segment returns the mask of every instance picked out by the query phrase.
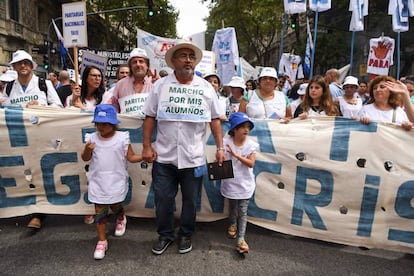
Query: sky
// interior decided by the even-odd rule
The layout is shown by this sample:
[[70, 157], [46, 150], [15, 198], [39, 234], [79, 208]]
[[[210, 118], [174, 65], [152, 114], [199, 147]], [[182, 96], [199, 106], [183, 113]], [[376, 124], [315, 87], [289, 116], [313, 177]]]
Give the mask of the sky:
[[180, 12], [179, 17], [177, 23], [177, 32], [178, 36], [184, 38], [203, 31], [207, 30], [206, 22], [203, 21], [203, 18], [207, 17], [209, 13], [208, 9], [205, 5], [201, 4], [200, 0], [170, 0], [170, 2], [174, 8]]

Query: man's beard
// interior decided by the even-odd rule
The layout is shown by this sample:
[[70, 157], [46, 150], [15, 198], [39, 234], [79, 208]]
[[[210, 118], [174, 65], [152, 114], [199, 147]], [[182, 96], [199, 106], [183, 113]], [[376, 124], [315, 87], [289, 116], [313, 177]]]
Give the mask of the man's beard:
[[193, 74], [194, 76], [194, 69], [186, 69], [182, 68], [184, 69], [175, 69], [176, 73], [184, 78], [190, 78]]

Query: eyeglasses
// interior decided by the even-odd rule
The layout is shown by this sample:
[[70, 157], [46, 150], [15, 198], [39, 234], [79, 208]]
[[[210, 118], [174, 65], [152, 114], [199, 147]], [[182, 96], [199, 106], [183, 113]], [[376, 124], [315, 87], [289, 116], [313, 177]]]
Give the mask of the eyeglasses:
[[99, 74], [91, 74], [87, 75], [89, 76], [96, 79], [100, 79], [103, 77]]
[[28, 66], [32, 64], [31, 61], [27, 60], [22, 60], [20, 61], [15, 63], [15, 65], [19, 65], [19, 66], [23, 65]]
[[195, 54], [186, 54], [184, 53], [180, 54], [174, 57], [181, 60], [185, 60], [189, 59], [191, 61], [195, 61], [196, 59], [196, 58]]

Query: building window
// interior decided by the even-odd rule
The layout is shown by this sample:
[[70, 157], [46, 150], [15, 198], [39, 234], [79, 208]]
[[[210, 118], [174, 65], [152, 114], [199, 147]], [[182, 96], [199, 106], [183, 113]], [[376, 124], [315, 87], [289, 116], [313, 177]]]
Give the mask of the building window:
[[19, 20], [19, 4], [18, 6], [19, 1], [11, 0], [9, 0], [9, 11], [10, 19], [14, 20], [18, 22]]

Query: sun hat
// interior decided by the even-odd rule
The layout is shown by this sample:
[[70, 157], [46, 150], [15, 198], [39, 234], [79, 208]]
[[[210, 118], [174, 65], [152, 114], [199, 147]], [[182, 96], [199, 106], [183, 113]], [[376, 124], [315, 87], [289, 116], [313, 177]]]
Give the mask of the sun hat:
[[244, 90], [246, 87], [245, 82], [243, 78], [238, 76], [233, 76], [231, 80], [226, 86], [232, 87], [236, 87], [241, 88]]
[[92, 123], [109, 123], [115, 125], [120, 123], [120, 122], [117, 118], [117, 113], [114, 106], [110, 104], [100, 104], [96, 106], [94, 113], [94, 117]]
[[232, 114], [231, 115], [229, 119], [230, 125], [229, 133], [237, 126], [246, 122], [250, 122], [250, 129], [251, 131], [254, 127], [254, 124], [249, 118], [246, 113], [240, 112], [236, 112]]
[[221, 83], [221, 80], [219, 76], [217, 76], [219, 75], [213, 72], [209, 72], [204, 75], [204, 79], [207, 80], [209, 77], [214, 76], [218, 79], [219, 85], [220, 87]]
[[149, 59], [147, 54], [145, 50], [141, 48], [134, 48], [131, 52], [128, 58], [127, 62], [129, 65], [130, 60], [135, 57], [141, 57], [147, 59]]
[[305, 95], [306, 91], [307, 86], [308, 88], [308, 83], [303, 83], [301, 84], [300, 85], [298, 91], [297, 89], [297, 94], [300, 95]]
[[186, 48], [194, 51], [196, 58], [194, 62], [194, 66], [198, 64], [201, 60], [203, 55], [201, 50], [195, 45], [189, 41], [185, 40], [178, 40], [172, 48], [168, 49], [168, 50], [165, 55], [165, 60], [167, 64], [170, 68], [175, 69], [174, 64], [173, 66], [172, 60], [174, 53], [178, 50]]
[[37, 63], [33, 61], [33, 60], [32, 56], [25, 51], [23, 50], [17, 50], [17, 51], [13, 53], [13, 57], [11, 62], [10, 60], [10, 65], [12, 65], [15, 63], [19, 62], [23, 60], [29, 60], [32, 64], [34, 70], [37, 66]]
[[271, 67], [263, 67], [261, 71], [259, 76], [259, 80], [260, 82], [260, 78], [265, 77], [265, 76], [268, 77], [272, 77], [276, 79], [276, 82], [278, 79], [277, 72], [275, 68]]
[[343, 86], [348, 85], [354, 85], [358, 87], [359, 87], [358, 79], [356, 77], [352, 76], [347, 76], [344, 81]]
[[16, 79], [17, 79], [18, 76], [16, 71], [12, 70], [8, 70], [0, 76], [0, 81], [6, 82], [10, 82]]

